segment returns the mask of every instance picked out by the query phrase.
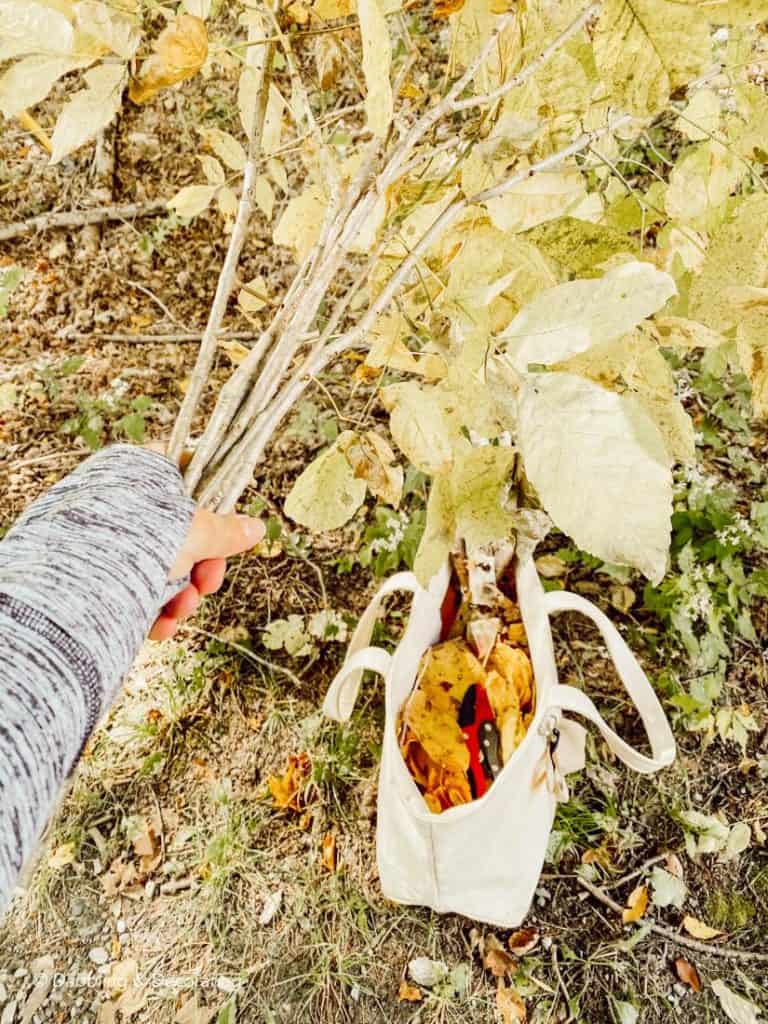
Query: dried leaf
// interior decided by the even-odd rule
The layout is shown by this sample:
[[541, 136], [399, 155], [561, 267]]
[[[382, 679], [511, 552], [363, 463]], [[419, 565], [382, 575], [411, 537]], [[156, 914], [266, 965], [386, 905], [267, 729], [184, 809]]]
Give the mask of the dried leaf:
[[496, 1005], [502, 1024], [525, 1024], [527, 1017], [526, 1007], [522, 999], [512, 987], [498, 987], [496, 995]]
[[388, 26], [379, 0], [359, 0], [357, 5], [363, 48], [363, 72], [367, 90], [365, 105], [367, 125], [374, 134], [382, 139], [386, 136], [393, 117], [393, 97], [390, 79], [391, 49]]
[[311, 764], [309, 756], [305, 753], [289, 755], [288, 765], [283, 775], [279, 776], [270, 776], [268, 780], [268, 786], [275, 807], [282, 810], [301, 811], [301, 790], [310, 772]]
[[51, 141], [52, 147], [50, 164], [56, 164], [76, 149], [93, 138], [111, 122], [121, 105], [122, 93], [127, 77], [126, 68], [121, 64], [102, 64], [85, 73], [87, 88], [76, 93], [64, 106], [57, 121]]
[[283, 896], [282, 890], [277, 890], [265, 899], [262, 911], [259, 917], [259, 925], [264, 926], [269, 925], [274, 918], [278, 911], [282, 902]]
[[[130, 60], [135, 54], [141, 39], [141, 34], [134, 20], [98, 0], [80, 0], [76, 5], [76, 28], [83, 34], [99, 42], [105, 51], [111, 51], [125, 60]], [[82, 50], [82, 40], [76, 48]]]
[[567, 564], [560, 558], [555, 555], [544, 555], [535, 559], [536, 568], [540, 575], [546, 579], [558, 578], [566, 575], [568, 568]]
[[226, 353], [233, 365], [239, 365], [248, 355], [250, 351], [247, 347], [240, 342], [233, 340], [219, 339], [217, 343], [219, 348]]
[[322, 861], [323, 865], [329, 872], [334, 873], [337, 869], [337, 856], [336, 839], [334, 833], [329, 833], [322, 839]]
[[553, 172], [541, 172], [533, 174], [500, 196], [484, 201], [492, 224], [501, 231], [518, 233], [527, 231], [539, 225], [569, 214], [575, 215], [586, 198], [586, 180], [577, 167]]
[[398, 1001], [403, 1002], [420, 1002], [423, 998], [423, 994], [419, 988], [414, 985], [408, 983], [406, 979], [401, 979], [398, 992]]
[[199, 1007], [196, 994], [186, 1000], [174, 1017], [174, 1024], [209, 1024], [216, 1015], [217, 1011], [215, 1007]]
[[675, 969], [678, 979], [697, 993], [701, 991], [701, 981], [698, 973], [696, 967], [683, 957], [677, 957], [674, 962]]
[[58, 845], [53, 849], [47, 860], [47, 866], [53, 870], [59, 870], [64, 867], [73, 864], [76, 859], [76, 846], [74, 842], [67, 842]]
[[723, 932], [710, 926], [696, 918], [690, 915], [686, 915], [683, 920], [683, 927], [687, 933], [699, 940], [707, 940], [716, 938], [724, 934]]
[[759, 1024], [759, 1018], [761, 1014], [760, 1008], [750, 1001], [734, 992], [721, 979], [717, 979], [712, 982], [712, 988], [716, 995], [725, 1014], [733, 1024]]
[[496, 978], [503, 978], [508, 974], [513, 973], [517, 967], [516, 960], [504, 947], [498, 938], [492, 933], [485, 936], [483, 943], [482, 958], [485, 969], [490, 971]]
[[137, 104], [145, 104], [162, 89], [193, 77], [204, 64], [208, 54], [208, 35], [205, 22], [192, 14], [182, 13], [161, 32], [154, 45], [154, 53], [142, 64], [138, 77], [132, 80], [129, 91], [130, 99]]
[[520, 958], [524, 957], [538, 947], [540, 940], [540, 934], [538, 930], [534, 928], [523, 928], [512, 933], [509, 937], [507, 943], [508, 947], [513, 954]]
[[634, 889], [628, 898], [626, 908], [622, 913], [622, 919], [624, 923], [633, 923], [638, 921], [645, 915], [649, 900], [648, 889], [643, 885]]
[[368, 431], [361, 435], [351, 431], [344, 431], [336, 441], [339, 448], [345, 455], [357, 478], [365, 481], [372, 495], [396, 508], [399, 504], [402, 493], [404, 474], [402, 467], [394, 464], [395, 454], [385, 440], [376, 431]]
[[275, 194], [268, 178], [264, 175], [259, 175], [254, 184], [253, 194], [256, 205], [263, 213], [268, 222], [272, 220], [275, 201]]

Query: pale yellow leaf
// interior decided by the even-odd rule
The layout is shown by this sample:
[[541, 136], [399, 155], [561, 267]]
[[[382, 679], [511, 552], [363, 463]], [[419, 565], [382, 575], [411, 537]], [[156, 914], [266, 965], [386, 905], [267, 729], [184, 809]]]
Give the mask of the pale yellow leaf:
[[721, 936], [723, 932], [710, 926], [696, 918], [690, 915], [685, 915], [683, 922], [683, 927], [687, 933], [697, 939], [706, 941]]
[[741, 996], [727, 986], [722, 979], [717, 979], [712, 982], [712, 987], [728, 1020], [735, 1024], [759, 1024], [759, 1019], [762, 1015], [759, 1007], [747, 999]]
[[456, 539], [456, 523], [449, 480], [447, 476], [437, 476], [432, 479], [427, 506], [425, 530], [419, 546], [414, 564], [414, 571], [423, 587], [427, 587], [433, 576], [442, 569]]
[[6, 117], [13, 117], [36, 105], [46, 98], [56, 81], [71, 71], [86, 66], [91, 60], [79, 60], [67, 57], [33, 55], [24, 58], [11, 65], [0, 77], [0, 111]]
[[354, 472], [343, 452], [335, 445], [322, 452], [299, 476], [285, 502], [284, 508], [286, 516], [315, 532], [339, 528], [351, 518], [364, 501], [366, 490], [366, 482], [355, 477]]
[[135, 20], [127, 17], [123, 14], [98, 0], [81, 0], [75, 5], [76, 19], [76, 26], [79, 31], [94, 38], [109, 51], [115, 53], [125, 60], [129, 60], [136, 54], [141, 38], [141, 33]]
[[217, 343], [219, 348], [226, 353], [233, 365], [238, 366], [248, 355], [250, 351], [246, 346], [236, 340], [220, 339]]
[[366, 86], [365, 106], [367, 123], [374, 135], [383, 138], [387, 133], [393, 117], [393, 97], [390, 79], [391, 47], [388, 27], [379, 0], [358, 0], [358, 12], [363, 48], [363, 70]]
[[354, 0], [315, 0], [312, 9], [315, 14], [322, 20], [332, 20], [349, 16], [355, 9], [355, 4]]
[[269, 180], [265, 175], [259, 175], [255, 181], [253, 194], [256, 205], [263, 213], [268, 222], [272, 220], [275, 200], [275, 195]]
[[[603, 560], [640, 569], [656, 584], [665, 574], [671, 530], [672, 496], [671, 460], [661, 433], [633, 394], [619, 395], [572, 373], [531, 374], [525, 378], [517, 404], [518, 438], [526, 474], [554, 523], [575, 540], [578, 546]], [[595, 443], [595, 433], [599, 431], [600, 443]]]
[[335, 442], [352, 467], [356, 478], [364, 480], [373, 496], [394, 507], [399, 506], [404, 479], [403, 469], [394, 463], [395, 455], [391, 448], [383, 438], [373, 430], [360, 435], [352, 431], [344, 431]]
[[242, 171], [246, 162], [246, 153], [240, 142], [230, 133], [214, 128], [205, 128], [200, 131], [201, 136], [223, 163], [233, 171]]
[[623, 264], [600, 278], [571, 281], [539, 293], [529, 304], [524, 307], [501, 336], [504, 350], [517, 370], [524, 371], [529, 364], [550, 364], [587, 350], [593, 345], [620, 337], [663, 306], [677, 292], [671, 276], [658, 270], [649, 263], [632, 262]]
[[240, 22], [246, 25], [248, 30], [247, 37], [248, 44], [245, 50], [244, 63], [238, 82], [238, 94], [237, 98], [240, 121], [247, 138], [252, 138], [259, 83], [266, 55], [266, 45], [263, 41], [268, 34], [265, 19], [258, 11], [250, 8], [240, 15]]
[[285, 194], [289, 191], [289, 187], [287, 174], [283, 165], [276, 157], [270, 157], [267, 162], [267, 169], [272, 180]]
[[41, 48], [41, 41], [45, 41], [46, 57], [71, 56], [74, 40], [74, 29], [69, 19], [62, 13], [34, 0], [0, 0], [0, 61], [20, 56], [38, 54]]
[[218, 190], [214, 185], [193, 185], [183, 187], [168, 203], [168, 207], [183, 218], [190, 219], [198, 215], [208, 208]]
[[709, 138], [717, 132], [719, 126], [722, 106], [720, 97], [713, 89], [703, 88], [695, 92], [682, 111], [676, 123], [676, 129], [692, 141], [702, 141]]
[[262, 152], [268, 155], [273, 153], [280, 147], [283, 124], [283, 112], [285, 108], [285, 102], [276, 85], [271, 82], [265, 117], [262, 138]]
[[121, 106], [123, 89], [127, 79], [127, 71], [123, 65], [106, 63], [93, 68], [85, 73], [86, 88], [76, 93], [65, 105], [58, 118], [51, 141], [52, 147], [51, 164], [56, 164], [76, 149], [93, 138], [110, 123]]
[[390, 386], [382, 390], [381, 395], [384, 405], [390, 412], [390, 430], [393, 440], [415, 467], [432, 476], [449, 470], [453, 466], [454, 452], [453, 440], [457, 431], [434, 388], [425, 388], [414, 381]]
[[57, 845], [47, 858], [47, 866], [53, 870], [57, 870], [74, 863], [76, 859], [76, 847], [74, 842], [67, 842]]
[[731, 149], [716, 141], [710, 140], [684, 153], [671, 171], [669, 185], [665, 197], [665, 208], [670, 217], [683, 224], [687, 224], [706, 231], [718, 226], [720, 218], [719, 209], [748, 172], [748, 168]]
[[286, 206], [273, 232], [273, 240], [276, 245], [282, 245], [292, 249], [298, 262], [305, 257], [319, 237], [325, 214], [327, 202], [325, 194], [320, 185], [312, 185], [301, 194], [292, 198]]
[[718, 332], [696, 321], [680, 317], [669, 316], [655, 318], [654, 323], [659, 332], [662, 345], [687, 349], [701, 348], [706, 349], [718, 347], [726, 342], [726, 338]]
[[594, 35], [594, 55], [600, 75], [607, 87], [614, 105], [630, 113], [643, 117], [657, 113], [666, 106], [671, 92], [690, 81], [703, 72], [711, 60], [711, 42], [709, 24], [705, 15], [691, 6], [663, 0], [605, 0]]
[[258, 312], [268, 304], [269, 298], [266, 282], [262, 275], [258, 275], [246, 284], [245, 284], [238, 294], [238, 303], [245, 312], [250, 313]]
[[223, 167], [215, 157], [205, 154], [198, 157], [206, 179], [211, 184], [216, 186], [225, 184], [225, 173]]
[[228, 219], [234, 219], [237, 214], [239, 206], [239, 201], [237, 196], [230, 187], [224, 185], [217, 190], [216, 196], [216, 200], [219, 211]]
[[555, 171], [539, 172], [521, 182], [501, 196], [487, 200], [484, 204], [495, 227], [503, 231], [523, 232], [548, 221], [568, 214], [575, 215], [579, 206], [587, 197], [584, 175], [576, 168], [561, 169]]

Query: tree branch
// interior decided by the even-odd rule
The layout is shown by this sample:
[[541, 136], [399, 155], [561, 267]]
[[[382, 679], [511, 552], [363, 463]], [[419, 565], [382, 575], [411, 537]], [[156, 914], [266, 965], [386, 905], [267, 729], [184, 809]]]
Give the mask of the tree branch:
[[152, 216], [167, 212], [167, 200], [155, 200], [145, 202], [110, 206], [79, 211], [51, 212], [33, 217], [29, 220], [0, 225], [0, 241], [5, 241], [36, 232], [41, 232], [59, 228], [79, 227], [90, 224], [95, 224], [113, 220], [118, 221], [130, 220], [134, 218]]
[[172, 432], [168, 454], [175, 461], [179, 460], [184, 447], [217, 350], [218, 334], [235, 281], [236, 271], [245, 241], [253, 203], [253, 188], [256, 178], [256, 166], [259, 155], [269, 92], [270, 74], [275, 45], [269, 43], [267, 47], [261, 68], [254, 114], [253, 130], [249, 140], [248, 157], [244, 170], [243, 185], [236, 219], [225, 260], [220, 274], [214, 299], [187, 392]]

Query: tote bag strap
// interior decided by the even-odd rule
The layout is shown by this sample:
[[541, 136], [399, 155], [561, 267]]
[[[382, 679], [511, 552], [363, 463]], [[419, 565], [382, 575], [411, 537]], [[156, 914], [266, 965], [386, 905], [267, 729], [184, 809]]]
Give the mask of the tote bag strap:
[[323, 706], [323, 714], [337, 721], [347, 721], [351, 715], [357, 699], [364, 670], [370, 670], [386, 676], [391, 662], [391, 655], [382, 648], [369, 645], [384, 599], [395, 592], [402, 591], [414, 593], [421, 588], [414, 574], [409, 572], [400, 572], [387, 579], [375, 594], [358, 622], [350, 642], [344, 664], [333, 680], [327, 692]]
[[576, 713], [586, 718], [597, 726], [610, 749], [626, 764], [637, 772], [648, 774], [670, 765], [675, 758], [675, 741], [668, 721], [661, 705], [645, 673], [615, 626], [602, 611], [583, 597], [566, 591], [552, 591], [544, 595], [545, 606], [549, 614], [565, 611], [581, 612], [596, 624], [601, 633], [617, 671], [627, 692], [640, 714], [652, 751], [652, 756], [646, 756], [625, 742], [605, 721], [592, 700], [582, 691], [573, 687], [559, 684], [550, 691], [549, 706]]

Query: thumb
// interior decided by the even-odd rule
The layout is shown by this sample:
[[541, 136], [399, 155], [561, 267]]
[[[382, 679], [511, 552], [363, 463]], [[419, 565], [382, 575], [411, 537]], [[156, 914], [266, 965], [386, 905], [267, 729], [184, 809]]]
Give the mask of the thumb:
[[198, 562], [209, 559], [226, 558], [252, 548], [265, 537], [265, 527], [261, 521], [250, 516], [233, 514], [218, 515], [199, 507], [195, 513], [188, 537], [171, 572], [171, 578], [184, 575]]

